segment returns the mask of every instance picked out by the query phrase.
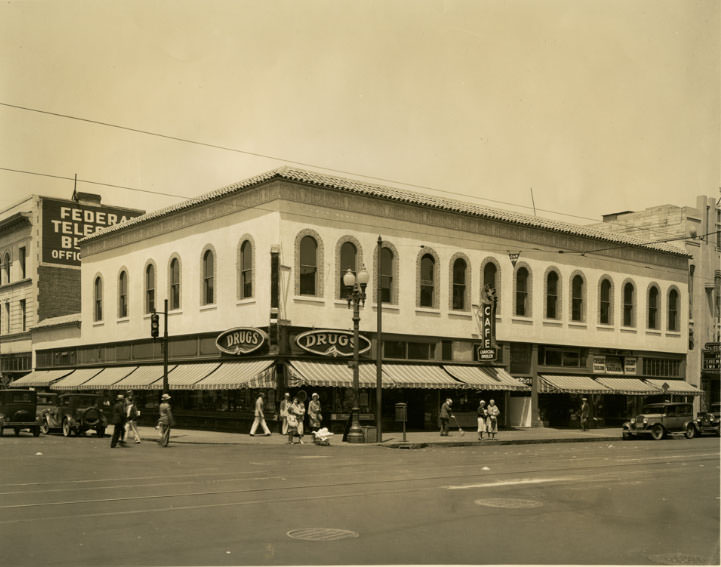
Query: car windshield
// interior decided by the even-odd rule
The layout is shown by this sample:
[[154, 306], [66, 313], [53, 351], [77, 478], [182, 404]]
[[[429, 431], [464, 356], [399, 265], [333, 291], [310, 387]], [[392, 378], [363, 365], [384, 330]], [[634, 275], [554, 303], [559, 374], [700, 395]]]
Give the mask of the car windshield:
[[73, 398], [73, 404], [76, 406], [93, 406], [97, 404], [98, 400], [97, 396], [79, 396]]
[[645, 406], [642, 411], [643, 414], [647, 414], [664, 413], [664, 407], [662, 406]]
[[711, 406], [710, 411], [714, 413], [717, 413], [721, 411], [721, 403], [712, 403]]
[[33, 402], [32, 393], [28, 392], [11, 392], [8, 401], [16, 403], [29, 402]]

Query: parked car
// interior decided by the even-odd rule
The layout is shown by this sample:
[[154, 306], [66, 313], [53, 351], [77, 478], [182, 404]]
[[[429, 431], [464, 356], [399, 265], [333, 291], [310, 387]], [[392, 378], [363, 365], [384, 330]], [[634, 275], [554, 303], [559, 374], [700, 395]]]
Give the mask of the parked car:
[[89, 430], [95, 430], [99, 437], [104, 437], [107, 424], [107, 419], [102, 409], [100, 396], [94, 394], [78, 393], [68, 393], [57, 396], [53, 405], [43, 412], [41, 422], [41, 428], [44, 434], [54, 430], [61, 430], [64, 436], [83, 435]]
[[697, 429], [700, 434], [711, 434], [720, 435], [721, 411], [721, 403], [716, 402], [711, 404], [709, 411], [703, 411], [698, 414], [696, 421]]
[[40, 432], [40, 423], [37, 418], [36, 413], [36, 394], [35, 390], [11, 389], [0, 390], [0, 436], [2, 436], [5, 428], [13, 428], [15, 435], [19, 435], [21, 430], [26, 429], [30, 430], [36, 438]]
[[663, 402], [646, 405], [643, 409], [642, 413], [623, 424], [622, 435], [623, 439], [629, 439], [634, 437], [650, 435], [654, 439], [659, 440], [671, 433], [682, 432], [690, 439], [697, 435], [698, 431], [694, 417], [692, 404], [679, 402]]
[[42, 423], [42, 418], [46, 410], [53, 408], [56, 404], [56, 401], [58, 394], [54, 392], [42, 392], [38, 391], [37, 394], [36, 415]]

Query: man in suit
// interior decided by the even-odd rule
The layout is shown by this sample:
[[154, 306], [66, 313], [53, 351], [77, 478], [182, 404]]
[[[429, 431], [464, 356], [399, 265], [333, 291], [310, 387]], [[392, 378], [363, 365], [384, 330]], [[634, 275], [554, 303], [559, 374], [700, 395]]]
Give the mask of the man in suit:
[[115, 448], [120, 441], [121, 446], [124, 446], [123, 436], [126, 420], [126, 416], [124, 398], [123, 394], [117, 394], [116, 401], [111, 410], [111, 422], [114, 426], [114, 428], [111, 440], [111, 448]]
[[448, 436], [448, 424], [450, 419], [455, 418], [452, 412], [452, 399], [447, 398], [441, 407], [440, 414], [440, 436]]

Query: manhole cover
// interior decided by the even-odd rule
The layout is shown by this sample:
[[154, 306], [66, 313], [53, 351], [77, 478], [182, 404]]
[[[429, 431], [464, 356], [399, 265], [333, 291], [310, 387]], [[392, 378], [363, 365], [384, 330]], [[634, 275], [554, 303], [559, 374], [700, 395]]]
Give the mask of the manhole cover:
[[540, 501], [527, 499], [505, 498], [490, 498], [488, 499], [480, 499], [474, 501], [476, 505], [496, 508], [519, 509], [537, 508], [543, 506], [543, 505]]
[[318, 528], [306, 528], [304, 529], [297, 529], [288, 531], [287, 536], [291, 538], [307, 541], [334, 541], [351, 538], [355, 538], [359, 537], [358, 532], [340, 529]]
[[709, 564], [709, 561], [699, 556], [680, 553], [667, 553], [665, 554], [657, 554], [649, 556], [649, 559], [654, 563], [666, 565], [696, 565]]

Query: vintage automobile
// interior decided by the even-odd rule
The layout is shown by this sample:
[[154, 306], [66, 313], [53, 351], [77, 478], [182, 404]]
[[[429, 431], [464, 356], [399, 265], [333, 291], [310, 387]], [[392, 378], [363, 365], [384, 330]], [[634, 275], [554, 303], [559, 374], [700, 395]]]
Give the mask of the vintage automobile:
[[68, 393], [57, 396], [54, 405], [44, 411], [41, 418], [41, 430], [45, 433], [55, 430], [61, 430], [64, 436], [83, 435], [89, 430], [94, 429], [99, 437], [104, 437], [107, 424], [107, 420], [101, 405], [101, 399], [98, 395], [82, 393]]
[[680, 402], [663, 402], [650, 404], [644, 407], [641, 414], [624, 423], [622, 429], [622, 439], [630, 439], [636, 437], [650, 435], [654, 440], [659, 440], [671, 433], [683, 432], [688, 439], [695, 437], [698, 432], [696, 423], [694, 419], [692, 404]]
[[45, 392], [37, 391], [37, 396], [36, 415], [42, 423], [42, 418], [46, 410], [53, 408], [56, 404], [56, 401], [58, 394], [54, 392]]
[[40, 433], [40, 423], [37, 418], [36, 413], [36, 393], [34, 390], [12, 389], [0, 390], [0, 436], [2, 436], [5, 428], [14, 429], [15, 435], [19, 435], [21, 430], [26, 429], [30, 430], [36, 438]]
[[699, 434], [709, 434], [720, 435], [721, 413], [721, 403], [715, 402], [711, 404], [709, 411], [703, 411], [699, 413], [696, 420], [697, 428]]

